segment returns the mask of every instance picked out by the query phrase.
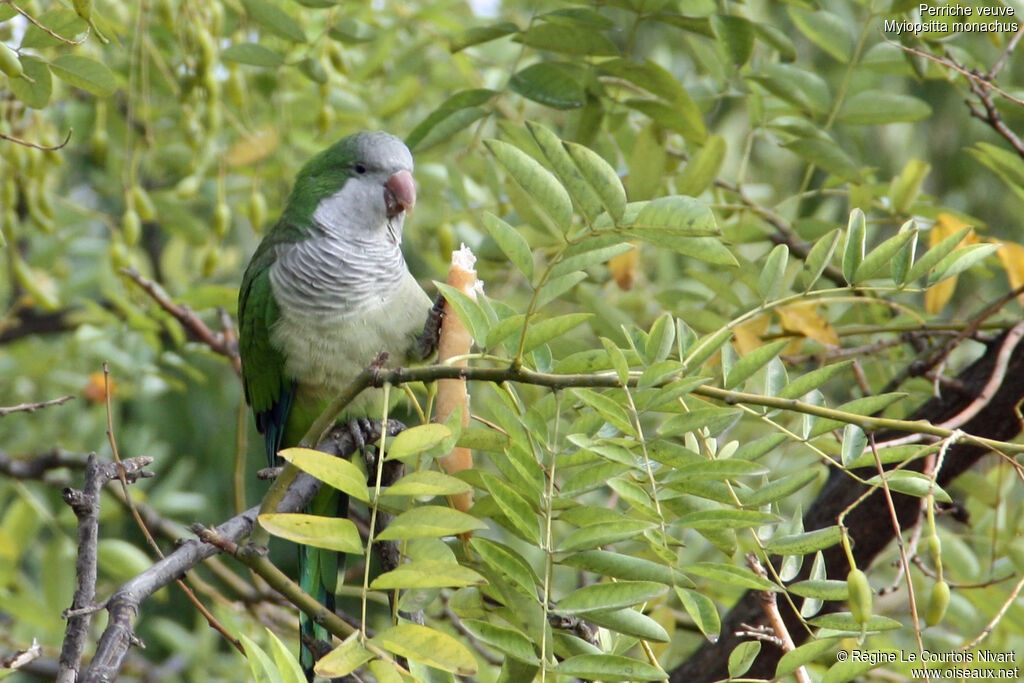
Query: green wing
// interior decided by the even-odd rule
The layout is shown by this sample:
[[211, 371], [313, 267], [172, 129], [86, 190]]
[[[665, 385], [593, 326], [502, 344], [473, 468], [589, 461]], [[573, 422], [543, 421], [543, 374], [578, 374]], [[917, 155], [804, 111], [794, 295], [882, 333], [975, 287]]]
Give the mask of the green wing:
[[273, 244], [265, 240], [257, 250], [245, 273], [239, 295], [239, 346], [246, 399], [253, 409], [257, 427], [265, 436], [268, 461], [273, 466], [276, 453], [279, 448], [294, 396], [294, 383], [284, 375], [285, 359], [281, 352], [270, 343], [270, 329], [279, 316], [279, 308], [272, 290], [269, 273], [275, 259]]

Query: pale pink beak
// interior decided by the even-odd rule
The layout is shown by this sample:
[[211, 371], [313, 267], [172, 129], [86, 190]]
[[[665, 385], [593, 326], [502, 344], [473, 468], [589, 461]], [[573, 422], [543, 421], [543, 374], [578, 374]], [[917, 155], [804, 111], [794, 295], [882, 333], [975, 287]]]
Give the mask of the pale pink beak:
[[416, 187], [411, 173], [405, 170], [400, 170], [392, 175], [386, 182], [384, 188], [384, 197], [388, 217], [394, 217], [403, 211], [410, 212], [415, 204], [416, 196]]

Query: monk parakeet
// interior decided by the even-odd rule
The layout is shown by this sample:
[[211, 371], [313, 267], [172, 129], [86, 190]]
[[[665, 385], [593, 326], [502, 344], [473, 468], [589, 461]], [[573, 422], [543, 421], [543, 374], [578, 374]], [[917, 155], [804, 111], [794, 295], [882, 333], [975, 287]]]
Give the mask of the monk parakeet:
[[[436, 344], [436, 330], [425, 329], [432, 303], [409, 271], [400, 248], [404, 221], [416, 200], [412, 154], [401, 140], [384, 132], [360, 132], [347, 136], [312, 158], [299, 173], [280, 219], [261, 241], [245, 272], [239, 295], [239, 343], [245, 391], [272, 465], [278, 450], [296, 445], [313, 421], [355, 376], [385, 351], [394, 365], [425, 358]], [[336, 554], [303, 546], [300, 550], [300, 585], [333, 610], [338, 561]], [[342, 419], [378, 418], [383, 410], [381, 390], [366, 391], [348, 408]], [[316, 514], [347, 514], [347, 501], [325, 486], [310, 508]], [[324, 639], [327, 633], [303, 617], [302, 633]], [[303, 646], [300, 659], [311, 676], [312, 654]]]

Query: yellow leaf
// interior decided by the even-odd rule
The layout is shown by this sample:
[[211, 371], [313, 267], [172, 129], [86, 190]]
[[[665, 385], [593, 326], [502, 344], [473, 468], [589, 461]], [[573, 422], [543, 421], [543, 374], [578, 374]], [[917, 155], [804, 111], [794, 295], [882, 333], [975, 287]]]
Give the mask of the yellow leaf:
[[280, 139], [277, 129], [271, 126], [264, 126], [250, 133], [236, 142], [229, 150], [225, 158], [226, 163], [230, 166], [243, 166], [251, 164], [266, 158], [278, 147]]
[[[954, 293], [958, 276], [953, 276], [938, 283], [927, 289], [925, 293], [925, 311], [930, 314], [937, 314], [944, 308]], [[933, 247], [947, 237], [961, 230], [971, 226], [948, 213], [940, 213], [935, 224], [929, 233], [929, 246]], [[958, 248], [977, 243], [978, 239], [972, 230], [966, 234], [959, 244]]]
[[614, 257], [608, 261], [608, 266], [611, 274], [621, 290], [628, 291], [633, 287], [638, 263], [638, 257], [639, 251], [635, 246], [632, 250], [625, 252]]
[[800, 334], [825, 346], [837, 347], [840, 343], [837, 333], [830, 323], [817, 313], [817, 306], [813, 304], [795, 304], [777, 308], [783, 329]]
[[[1016, 290], [1024, 285], [1024, 245], [1016, 243], [996, 240], [993, 240], [1001, 245], [1001, 248], [996, 252], [1007, 274], [1011, 290]], [[1019, 302], [1024, 306], [1024, 293], [1017, 296]]]
[[746, 322], [736, 326], [733, 330], [734, 336], [734, 344], [738, 352], [742, 355], [747, 354], [760, 347], [763, 343], [761, 337], [767, 330], [770, 321], [768, 316], [762, 314]]

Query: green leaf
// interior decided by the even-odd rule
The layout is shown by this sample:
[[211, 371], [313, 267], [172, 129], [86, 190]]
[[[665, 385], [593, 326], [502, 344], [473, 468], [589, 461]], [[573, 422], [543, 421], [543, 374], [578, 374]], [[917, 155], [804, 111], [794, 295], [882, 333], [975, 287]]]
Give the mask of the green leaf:
[[810, 41], [837, 60], [843, 63], [848, 63], [851, 57], [853, 48], [852, 42], [848, 29], [848, 22], [834, 14], [819, 8], [812, 11], [791, 5], [788, 9], [789, 16], [796, 26]]
[[632, 230], [642, 229], [677, 231], [693, 237], [716, 235], [720, 234], [714, 215], [705, 204], [691, 197], [680, 195], [670, 195], [643, 203], [630, 225]]
[[387, 448], [386, 460], [398, 460], [422, 453], [438, 445], [453, 435], [451, 431], [446, 425], [432, 423], [413, 427], [404, 430], [394, 437]]
[[363, 545], [358, 531], [352, 521], [348, 519], [295, 513], [270, 513], [258, 515], [259, 524], [273, 535], [301, 544], [351, 554], [362, 555]]
[[469, 47], [499, 39], [519, 31], [517, 25], [507, 22], [497, 24], [470, 28], [451, 38], [449, 45], [450, 53], [456, 53]]
[[789, 676], [800, 667], [809, 664], [820, 657], [835, 646], [835, 639], [816, 639], [805, 643], [793, 650], [784, 654], [779, 660], [776, 668], [775, 677], [781, 679]]
[[557, 552], [566, 552], [603, 547], [624, 540], [633, 539], [654, 526], [654, 522], [628, 519], [622, 519], [614, 522], [602, 522], [577, 529], [569, 533], [556, 548]]
[[853, 283], [855, 274], [864, 259], [866, 235], [866, 222], [864, 213], [859, 208], [853, 210], [850, 215], [847, 227], [846, 240], [842, 262], [842, 269], [844, 277], [848, 282]]
[[661, 424], [658, 428], [658, 434], [662, 436], [680, 436], [701, 429], [707, 429], [710, 434], [717, 434], [731, 425], [740, 417], [740, 409], [713, 406], [704, 408], [696, 408], [687, 413], [673, 416]]
[[634, 426], [628, 415], [624, 406], [606, 393], [600, 393], [593, 390], [580, 388], [570, 390], [575, 397], [598, 412], [603, 418], [622, 432], [631, 436], [634, 432]]
[[928, 277], [927, 284], [930, 287], [946, 279], [957, 275], [990, 255], [1000, 248], [999, 244], [984, 243], [971, 245], [956, 250], [946, 256], [933, 268]]
[[363, 502], [369, 502], [370, 497], [366, 482], [366, 475], [350, 461], [311, 449], [301, 448], [288, 448], [277, 453], [280, 457], [332, 487]]
[[720, 135], [712, 135], [706, 139], [704, 144], [697, 153], [690, 158], [676, 181], [676, 188], [679, 194], [697, 197], [711, 186], [718, 174], [725, 159], [727, 145], [724, 137]]
[[351, 637], [320, 659], [314, 666], [315, 673], [321, 676], [329, 678], [344, 677], [349, 675], [361, 666], [376, 657], [371, 651], [363, 647], [358, 638]]
[[531, 65], [519, 71], [512, 76], [509, 82], [510, 89], [522, 96], [550, 107], [558, 109], [568, 109], [582, 107], [586, 102], [585, 85], [585, 73], [579, 65], [544, 61]]
[[475, 638], [485, 645], [515, 659], [533, 664], [539, 664], [540, 661], [529, 638], [519, 631], [476, 619], [463, 619], [462, 624]]
[[719, 350], [723, 345], [731, 339], [732, 335], [732, 330], [726, 326], [703, 337], [698, 344], [694, 345], [685, 360], [687, 371], [692, 373]]
[[483, 212], [483, 224], [488, 233], [510, 261], [528, 280], [532, 279], [534, 270], [534, 264], [532, 252], [526, 240], [519, 231], [498, 217], [488, 212]]
[[840, 230], [834, 229], [817, 240], [809, 252], [805, 260], [805, 266], [801, 276], [805, 291], [809, 291], [829, 265], [842, 234]]
[[516, 41], [537, 49], [576, 55], [601, 56], [614, 56], [619, 54], [613, 42], [604, 34], [594, 30], [582, 27], [544, 22], [535, 24], [515, 38]]
[[[935, 500], [946, 503], [951, 503], [953, 498], [937, 484], [933, 484], [930, 478], [918, 472], [906, 470], [895, 470], [886, 473], [885, 477], [889, 490], [924, 499], [931, 491], [934, 495]], [[867, 481], [868, 485], [882, 486], [881, 475], [876, 475]]]
[[281, 676], [270, 656], [248, 637], [241, 633], [237, 635], [242, 644], [253, 680], [259, 683], [277, 683], [281, 682]]
[[64, 54], [53, 60], [50, 64], [50, 71], [59, 78], [72, 86], [88, 92], [100, 97], [108, 97], [118, 89], [113, 72], [104, 64], [90, 58], [74, 54]]
[[551, 278], [561, 277], [568, 274], [603, 263], [620, 254], [627, 252], [635, 247], [625, 241], [629, 237], [620, 235], [622, 242], [565, 256], [552, 267]]
[[562, 142], [564, 147], [584, 178], [594, 191], [603, 206], [617, 224], [621, 220], [626, 207], [626, 195], [620, 179], [615, 171], [600, 155], [584, 146], [570, 142]]
[[486, 528], [486, 524], [472, 516], [451, 508], [438, 506], [427, 505], [413, 508], [398, 515], [387, 528], [377, 535], [375, 541], [388, 540], [403, 540], [417, 538], [428, 538], [450, 536]]
[[672, 472], [663, 480], [668, 483], [678, 480], [686, 480], [707, 479], [723, 481], [745, 476], [764, 474], [768, 472], [768, 468], [749, 461], [730, 458], [724, 459], [703, 461], [674, 467]]
[[570, 330], [585, 322], [594, 315], [590, 313], [572, 313], [531, 324], [527, 331], [523, 348], [523, 353], [528, 353], [539, 346], [563, 335]]
[[592, 584], [575, 590], [557, 603], [555, 611], [561, 614], [583, 614], [601, 610], [605, 611], [628, 607], [658, 598], [669, 589], [665, 584], [645, 581], [617, 581], [618, 582]]
[[489, 473], [484, 473], [483, 477], [485, 486], [498, 505], [502, 513], [525, 540], [536, 545], [540, 546], [540, 521], [534, 509], [527, 500], [501, 479]]
[[911, 268], [906, 281], [911, 282], [916, 280], [930, 270], [956, 248], [971, 229], [967, 227], [960, 230], [955, 233], [944, 238], [937, 244], [929, 249]]
[[433, 470], [419, 470], [407, 474], [385, 490], [382, 495], [397, 496], [424, 496], [455, 495], [472, 491], [472, 486], [461, 479]]
[[627, 608], [619, 610], [586, 612], [586, 621], [616, 632], [653, 642], [669, 642], [669, 636], [663, 627], [655, 620], [634, 609]]
[[678, 585], [693, 588], [692, 582], [684, 575], [671, 567], [645, 559], [604, 550], [586, 550], [569, 555], [561, 560], [560, 564], [585, 570], [606, 577], [612, 577], [625, 580], [644, 581], [651, 581], [667, 585]]
[[901, 226], [900, 232], [908, 232], [912, 234], [910, 239], [892, 259], [890, 268], [892, 277], [899, 285], [903, 285], [907, 283], [907, 277], [910, 269], [916, 257], [919, 232], [914, 220], [910, 219]]
[[703, 142], [707, 135], [707, 129], [698, 109], [694, 106], [693, 110], [688, 108], [680, 109], [676, 104], [668, 104], [658, 101], [634, 98], [625, 100], [623, 104], [630, 108], [640, 112], [662, 125], [682, 135], [687, 141], [699, 144]]
[[414, 560], [400, 565], [395, 569], [378, 576], [370, 583], [370, 588], [376, 590], [413, 589], [459, 587], [484, 584], [486, 580], [478, 573], [457, 563], [434, 560]]
[[671, 314], [666, 313], [657, 317], [651, 327], [647, 337], [644, 354], [644, 361], [649, 364], [659, 363], [665, 360], [673, 349], [675, 340], [675, 321]]
[[298, 43], [304, 43], [308, 41], [300, 24], [289, 14], [277, 6], [265, 0], [241, 0], [248, 16], [270, 32], [282, 38]]
[[306, 679], [300, 664], [295, 655], [281, 641], [270, 629], [266, 629], [276, 669], [281, 675], [282, 683], [303, 683]]
[[722, 509], [714, 509], [712, 510], [699, 510], [681, 515], [675, 522], [681, 526], [701, 531], [714, 530], [748, 528], [779, 523], [782, 519], [775, 515], [752, 510]]
[[842, 361], [819, 368], [797, 378], [785, 386], [778, 394], [778, 398], [791, 399], [797, 399], [818, 388], [830, 379], [852, 366], [853, 361]]
[[845, 181], [855, 181], [860, 177], [861, 169], [833, 140], [822, 138], [800, 138], [782, 146], [795, 153], [806, 161]]
[[779, 586], [766, 578], [761, 577], [749, 570], [729, 564], [708, 562], [699, 562], [685, 566], [685, 571], [688, 575], [697, 576], [711, 580], [748, 589], [766, 591], [779, 591]]
[[793, 64], [768, 64], [761, 67], [758, 72], [748, 77], [779, 98], [807, 114], [814, 115], [828, 111], [832, 104], [832, 97], [826, 81], [819, 75]]
[[826, 601], [843, 601], [849, 599], [849, 584], [843, 580], [813, 579], [796, 582], [786, 587], [788, 591], [799, 596], [814, 598]]
[[13, 94], [27, 106], [36, 109], [44, 109], [49, 102], [52, 92], [52, 77], [47, 63], [39, 58], [24, 53], [20, 58], [24, 71], [24, 77], [7, 80]]
[[487, 114], [486, 110], [479, 107], [497, 95], [496, 91], [485, 89], [470, 89], [455, 93], [431, 113], [410, 132], [405, 141], [412, 151], [420, 151], [428, 149], [466, 128], [469, 124]]
[[867, 437], [862, 428], [852, 424], [848, 424], [844, 427], [841, 445], [841, 455], [840, 462], [846, 467], [863, 454], [867, 443]]
[[485, 346], [487, 341], [491, 325], [479, 303], [460, 290], [444, 283], [435, 281], [434, 284], [444, 296], [446, 301], [450, 304], [459, 318], [465, 325], [478, 345]]
[[573, 213], [571, 199], [566, 191], [553, 175], [538, 162], [521, 150], [507, 143], [488, 138], [484, 143], [509, 174], [551, 220], [555, 227], [564, 231], [570, 226]]
[[769, 23], [756, 23], [753, 28], [763, 42], [767, 43], [779, 53], [779, 57], [784, 61], [792, 61], [796, 59], [797, 55], [795, 45], [788, 35], [781, 29], [773, 24]]
[[469, 545], [479, 556], [485, 565], [500, 576], [516, 586], [525, 595], [537, 599], [537, 585], [540, 581], [528, 563], [519, 555], [509, 548], [491, 540], [475, 537], [470, 540]]
[[867, 254], [855, 270], [853, 283], [858, 284], [867, 280], [883, 269], [887, 265], [891, 263], [897, 252], [905, 246], [912, 238], [916, 237], [916, 232], [910, 231], [900, 232], [886, 240]]
[[[73, 41], [77, 39], [88, 30], [88, 24], [74, 10], [62, 8], [53, 8], [35, 17], [37, 22], [62, 38]], [[51, 35], [34, 24], [29, 23], [27, 27], [20, 45], [21, 49], [36, 49], [54, 47], [62, 45], [61, 41]], [[23, 59], [29, 55], [21, 55]]]
[[720, 619], [715, 604], [709, 597], [698, 591], [678, 587], [674, 590], [684, 608], [704, 635], [713, 642], [717, 639], [721, 626]]
[[[905, 398], [906, 394], [898, 392], [892, 392], [864, 397], [850, 401], [838, 407], [840, 411], [866, 416], [878, 413], [896, 402]], [[847, 424], [839, 420], [825, 419], [818, 419], [808, 437], [814, 437]]]
[[912, 122], [921, 120], [930, 116], [933, 110], [927, 103], [915, 97], [879, 90], [868, 90], [856, 94], [845, 101], [837, 118], [844, 123], [856, 125], [873, 125], [900, 122]]
[[754, 28], [750, 21], [738, 16], [714, 14], [711, 18], [711, 24], [717, 37], [723, 46], [732, 64], [740, 66], [746, 63], [749, 59], [752, 51], [754, 39]]
[[[862, 633], [862, 626], [849, 612], [840, 612], [820, 616], [810, 619], [809, 623], [817, 627], [856, 633]], [[878, 615], [872, 615], [864, 626], [863, 630], [869, 632], [891, 630], [902, 628], [902, 624], [897, 620]]]
[[765, 546], [769, 552], [781, 555], [806, 555], [834, 545], [841, 540], [841, 529], [837, 526], [830, 526], [812, 531], [778, 536], [771, 539]]
[[1024, 198], [1024, 162], [1018, 154], [989, 143], [980, 142], [967, 151], [981, 163], [991, 170], [1020, 198]]
[[618, 681], [664, 680], [668, 675], [661, 669], [643, 661], [619, 655], [601, 654], [584, 654], [567, 658], [559, 663], [553, 670], [560, 675], [573, 678], [588, 680], [598, 680], [607, 682]]
[[817, 468], [810, 467], [796, 472], [792, 474], [775, 480], [753, 491], [741, 493], [740, 498], [744, 505], [748, 507], [758, 507], [781, 500], [791, 495], [805, 486], [818, 477], [819, 472]]
[[528, 120], [526, 126], [537, 145], [544, 155], [559, 180], [568, 191], [584, 215], [591, 220], [601, 213], [603, 209], [601, 202], [588, 181], [582, 175], [578, 166], [569, 155], [558, 136], [542, 125]]
[[787, 338], [766, 344], [743, 356], [732, 366], [727, 375], [724, 385], [726, 389], [731, 389], [739, 385], [778, 355], [789, 342]]
[[541, 288], [536, 298], [535, 305], [535, 310], [539, 310], [571, 289], [576, 285], [587, 278], [587, 273], [579, 271], [573, 271], [561, 276], [549, 278]]
[[[360, 21], [351, 18], [347, 18], [340, 21], [329, 28], [327, 33], [333, 39], [344, 44], [349, 45], [359, 44], [373, 41], [377, 36], [377, 32], [370, 26]], [[332, 5], [336, 4], [336, 0], [326, 0], [331, 2]]]
[[931, 165], [917, 159], [911, 159], [906, 164], [899, 175], [895, 176], [890, 183], [888, 190], [888, 195], [893, 213], [897, 215], [906, 214], [918, 196], [923, 181], [930, 171]]
[[415, 624], [400, 624], [388, 628], [372, 638], [369, 642], [389, 652], [426, 665], [462, 676], [474, 676], [477, 671], [476, 661], [471, 651], [454, 637], [435, 629]]
[[729, 656], [728, 663], [728, 670], [730, 677], [735, 678], [742, 676], [748, 670], [759, 653], [761, 648], [761, 641], [747, 641], [745, 642], [740, 642], [732, 651]]

